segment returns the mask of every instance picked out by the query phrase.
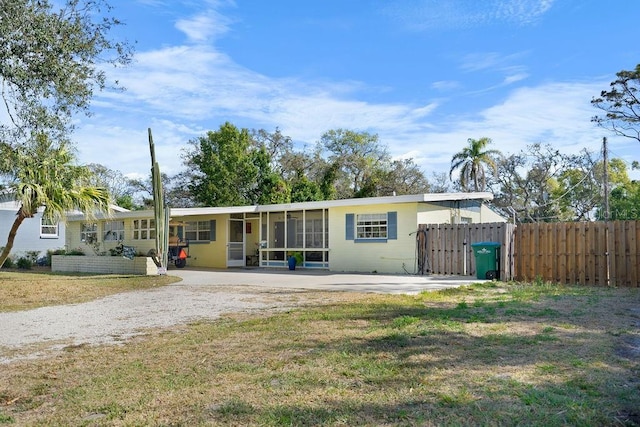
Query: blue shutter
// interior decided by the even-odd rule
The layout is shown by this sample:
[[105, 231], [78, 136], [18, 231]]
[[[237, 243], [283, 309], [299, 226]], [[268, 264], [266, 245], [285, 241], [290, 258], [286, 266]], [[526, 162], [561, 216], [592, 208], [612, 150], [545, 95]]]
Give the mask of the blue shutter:
[[210, 220], [210, 241], [216, 241], [216, 220]]
[[388, 212], [387, 215], [388, 238], [388, 239], [392, 240], [396, 240], [397, 238], [397, 212]]
[[184, 238], [184, 227], [182, 226], [177, 226], [177, 235], [180, 240], [183, 240]]
[[346, 214], [345, 219], [346, 224], [345, 225], [345, 240], [354, 240], [354, 229], [355, 225], [354, 223], [355, 221], [354, 214]]

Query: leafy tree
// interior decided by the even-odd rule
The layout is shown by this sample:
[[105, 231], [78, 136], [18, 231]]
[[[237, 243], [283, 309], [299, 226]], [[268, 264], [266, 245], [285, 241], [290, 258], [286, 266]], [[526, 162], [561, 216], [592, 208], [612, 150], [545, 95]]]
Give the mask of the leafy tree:
[[[618, 158], [614, 158], [609, 161], [607, 169], [610, 192], [609, 199], [610, 214], [608, 219], [617, 220], [635, 220], [640, 219], [640, 182], [629, 179], [627, 165], [624, 160]], [[604, 164], [601, 160], [595, 167], [596, 180], [600, 189], [600, 196], [596, 214], [596, 219], [604, 220], [606, 218], [602, 185], [604, 178]]]
[[9, 233], [6, 244], [0, 255], [0, 268], [10, 254], [18, 229], [25, 219], [33, 217], [39, 208], [44, 207], [43, 217], [53, 223], [61, 221], [67, 212], [77, 209], [83, 212], [89, 217], [98, 212], [108, 212], [110, 200], [107, 189], [89, 185], [91, 172], [89, 168], [75, 165], [75, 158], [67, 143], [53, 144], [44, 134], [40, 134], [29, 144], [13, 147], [6, 143], [0, 143], [0, 172], [6, 181], [9, 194], [14, 197], [18, 205], [18, 212]]
[[450, 179], [446, 172], [432, 172], [431, 179], [428, 180], [429, 184], [429, 191], [433, 193], [446, 193], [452, 191], [451, 185], [450, 183]]
[[366, 132], [359, 132], [343, 129], [336, 129], [324, 133], [321, 137], [320, 144], [329, 154], [327, 162], [337, 166], [335, 170], [336, 175], [335, 185], [338, 199], [354, 197], [358, 195], [363, 196], [367, 192], [362, 189], [366, 186], [370, 188], [376, 175], [379, 171], [390, 158], [386, 148], [380, 143], [377, 135], [373, 135]]
[[471, 188], [475, 191], [484, 191], [487, 186], [485, 167], [489, 167], [495, 176], [497, 172], [496, 158], [502, 155], [498, 150], [486, 150], [486, 147], [492, 142], [490, 138], [483, 137], [477, 140], [470, 138], [467, 141], [468, 145], [452, 157], [450, 172], [450, 178], [453, 179], [453, 172], [460, 169], [459, 181], [462, 188], [468, 192]]
[[401, 159], [392, 161], [382, 175], [378, 182], [377, 195], [389, 195], [393, 194], [402, 195], [427, 193], [431, 191], [431, 185], [417, 164], [411, 159]]
[[[614, 188], [611, 192], [609, 200], [610, 208], [610, 218], [614, 220], [640, 220], [640, 182], [636, 181], [630, 181]], [[604, 214], [600, 210], [598, 217], [603, 218]]]
[[610, 85], [610, 90], [606, 91], [602, 91], [599, 97], [595, 97], [591, 100], [591, 104], [605, 113], [604, 116], [594, 116], [592, 119], [597, 125], [609, 130], [618, 135], [640, 141], [640, 100], [639, 96], [640, 84], [640, 64], [638, 64], [634, 70], [630, 71], [622, 70], [616, 74], [617, 78]]
[[317, 183], [310, 180], [304, 175], [300, 175], [293, 183], [291, 190], [291, 202], [303, 202], [323, 200], [323, 194], [320, 187]]
[[[102, 63], [110, 63], [116, 65], [127, 64], [131, 59], [132, 48], [126, 43], [112, 41], [107, 37], [110, 30], [121, 23], [115, 18], [102, 16], [111, 9], [104, 0], [63, 0], [59, 3], [45, 0], [4, 0], [0, 9], [0, 72], [2, 104], [9, 121], [0, 125], [0, 140], [7, 142], [24, 141], [32, 139], [31, 135], [46, 133], [54, 140], [63, 139], [72, 127], [70, 119], [75, 112], [82, 111], [88, 112], [89, 103], [95, 90], [101, 90], [108, 84]], [[54, 5], [62, 7], [56, 11]]]
[[337, 162], [332, 164], [327, 164], [325, 169], [322, 172], [320, 179], [320, 184], [319, 184], [321, 193], [324, 200], [332, 200], [336, 199], [337, 193], [336, 186], [335, 184], [338, 178], [339, 165]]
[[94, 163], [87, 165], [91, 172], [90, 184], [94, 186], [107, 188], [114, 203], [123, 208], [132, 210], [137, 207], [134, 201], [134, 194], [136, 193], [137, 181], [127, 178], [119, 171], [110, 169], [103, 165]]
[[[516, 214], [518, 220], [522, 222], [555, 221], [586, 221], [601, 217], [598, 211], [603, 203], [603, 190], [602, 186], [604, 165], [602, 160], [594, 158], [592, 154], [586, 150], [576, 155], [566, 155], [549, 145], [534, 144], [517, 154], [501, 158], [498, 163], [498, 175], [490, 180], [490, 187], [495, 196], [494, 204], [508, 212]], [[626, 186], [630, 182], [624, 161], [614, 158], [609, 161], [609, 181], [613, 189]]]
[[[144, 179], [123, 177], [126, 182], [126, 187], [122, 190], [125, 194], [114, 197], [117, 205], [132, 210], [149, 209], [153, 209], [153, 194], [151, 173]], [[171, 176], [161, 172], [162, 187], [165, 194], [165, 200], [168, 206], [173, 207], [195, 207], [196, 204], [187, 185], [191, 177], [185, 172], [181, 172], [175, 175]], [[119, 174], [118, 170], [113, 172]], [[110, 188], [108, 182], [106, 187]], [[114, 194], [122, 194], [117, 192]]]
[[498, 159], [498, 172], [490, 181], [490, 187], [495, 196], [494, 204], [511, 213], [515, 211], [518, 220], [524, 222], [531, 222], [557, 220], [559, 216], [558, 206], [553, 202], [550, 196], [557, 186], [557, 178], [564, 169], [565, 158], [560, 152], [549, 145], [534, 144], [517, 154]]
[[285, 179], [288, 179], [292, 173], [297, 169], [289, 164], [294, 159], [296, 154], [293, 150], [293, 142], [291, 138], [282, 134], [282, 133], [277, 127], [274, 132], [270, 133], [264, 129], [252, 130], [251, 135], [253, 142], [258, 149], [263, 148], [267, 153], [270, 164], [272, 170], [277, 173]]
[[190, 142], [191, 148], [183, 152], [183, 162], [188, 171], [183, 174], [193, 198], [198, 204], [206, 206], [227, 206], [281, 203], [290, 201], [290, 190], [284, 179], [272, 169], [272, 161], [266, 145], [254, 142], [247, 129], [239, 129], [227, 121], [216, 131], [212, 131]]
[[248, 201], [249, 204], [277, 204], [290, 202], [290, 193], [289, 186], [279, 174], [272, 170], [271, 161], [271, 157], [264, 147], [260, 147], [249, 152], [249, 156], [253, 159], [253, 162], [257, 169], [256, 185], [250, 199]]
[[191, 141], [191, 150], [186, 152], [183, 158], [185, 164], [190, 172], [190, 181], [188, 185], [197, 202], [204, 206], [223, 206], [246, 205], [249, 198], [249, 194], [258, 174], [258, 169], [247, 154], [251, 144], [249, 132], [245, 129], [240, 130], [227, 121], [216, 131], [210, 131], [204, 136]]

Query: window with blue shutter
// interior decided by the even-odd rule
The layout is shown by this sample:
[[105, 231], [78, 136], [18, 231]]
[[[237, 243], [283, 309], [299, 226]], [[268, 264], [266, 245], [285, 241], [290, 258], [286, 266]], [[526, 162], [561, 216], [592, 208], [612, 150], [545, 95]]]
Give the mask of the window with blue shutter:
[[397, 240], [397, 212], [388, 212], [387, 215], [387, 225], [388, 229], [387, 234], [387, 238], [391, 240]]
[[397, 211], [384, 213], [347, 214], [346, 219], [346, 240], [353, 240], [357, 243], [385, 243], [389, 240], [397, 240], [398, 231], [397, 228]]

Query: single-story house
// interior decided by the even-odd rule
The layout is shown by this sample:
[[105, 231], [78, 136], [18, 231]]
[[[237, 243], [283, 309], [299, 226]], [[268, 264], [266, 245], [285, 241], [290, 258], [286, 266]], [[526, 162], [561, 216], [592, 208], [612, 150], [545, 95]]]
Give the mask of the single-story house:
[[[297, 252], [302, 255], [303, 263], [300, 267], [322, 269], [338, 272], [362, 272], [403, 273], [413, 269], [416, 253], [416, 233], [419, 224], [440, 223], [475, 223], [506, 222], [506, 218], [485, 203], [493, 198], [491, 193], [477, 192], [473, 193], [439, 193], [306, 202], [285, 204], [224, 207], [170, 208], [170, 235], [188, 246], [188, 265], [195, 267], [224, 268], [252, 266], [284, 268], [290, 254]], [[155, 228], [153, 210], [117, 212], [88, 222], [83, 215], [72, 215], [67, 218], [66, 249], [82, 250], [86, 255], [107, 254], [119, 245], [133, 246], [138, 254], [145, 254], [155, 247]]]
[[[22, 223], [17, 232], [11, 252], [10, 257], [17, 258], [30, 255], [30, 253], [37, 254], [35, 258], [40, 258], [45, 256], [48, 250], [60, 249], [65, 247], [65, 228], [63, 224], [51, 223], [45, 220], [42, 216], [44, 208], [40, 208], [34, 217], [25, 219]], [[6, 245], [10, 230], [15, 220], [19, 207], [20, 206], [5, 193], [0, 196], [0, 248]]]

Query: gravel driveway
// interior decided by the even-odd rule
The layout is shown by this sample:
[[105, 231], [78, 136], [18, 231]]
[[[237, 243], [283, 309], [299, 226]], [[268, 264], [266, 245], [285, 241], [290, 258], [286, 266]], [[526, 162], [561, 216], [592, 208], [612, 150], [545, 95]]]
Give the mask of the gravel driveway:
[[165, 328], [203, 319], [214, 319], [226, 313], [260, 310], [280, 310], [298, 306], [309, 301], [310, 291], [336, 291], [414, 293], [424, 289], [438, 289], [455, 286], [474, 281], [445, 278], [438, 280], [430, 277], [332, 274], [325, 272], [266, 272], [177, 270], [169, 273], [182, 277], [181, 282], [155, 289], [117, 294], [86, 303], [46, 307], [18, 312], [0, 313], [0, 364], [27, 358], [35, 358], [72, 346], [119, 343], [129, 338], [143, 334], [148, 328]]

